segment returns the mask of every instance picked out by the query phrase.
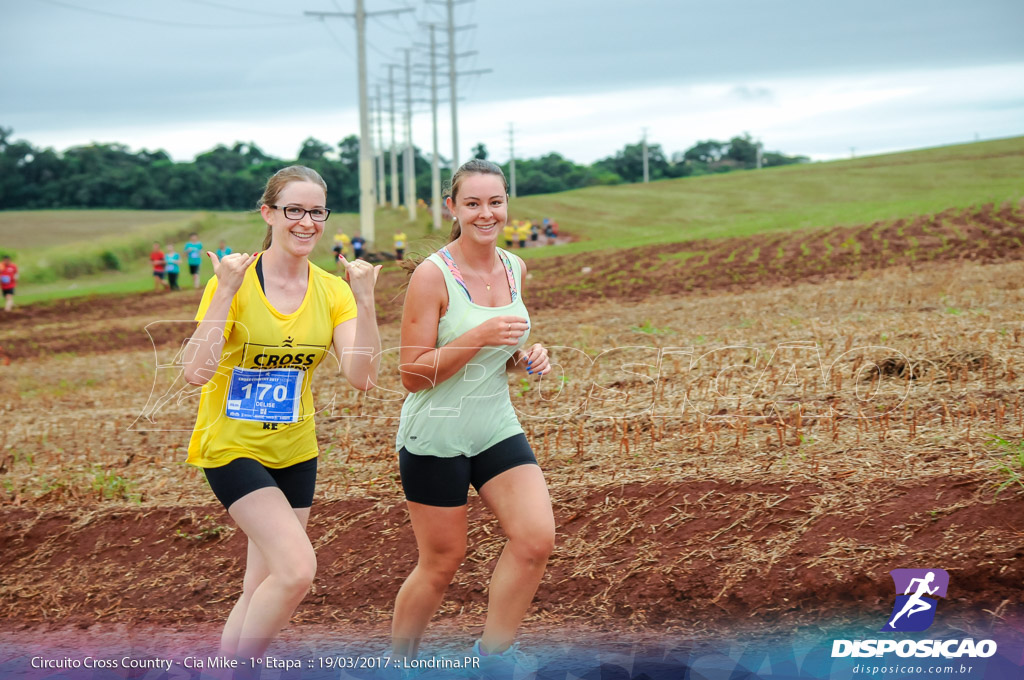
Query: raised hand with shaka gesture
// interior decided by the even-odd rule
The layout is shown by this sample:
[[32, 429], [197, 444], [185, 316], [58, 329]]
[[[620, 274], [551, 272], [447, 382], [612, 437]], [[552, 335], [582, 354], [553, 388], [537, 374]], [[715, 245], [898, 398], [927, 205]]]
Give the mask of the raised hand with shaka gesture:
[[375, 266], [364, 260], [358, 259], [350, 262], [343, 255], [339, 255], [339, 260], [345, 268], [345, 278], [348, 282], [358, 302], [368, 296], [370, 302], [373, 302], [373, 291], [382, 266], [379, 264]]
[[251, 255], [247, 253], [233, 253], [226, 255], [221, 260], [214, 252], [208, 251], [207, 254], [210, 259], [220, 287], [230, 292], [232, 296], [237, 292], [243, 281], [246, 270], [258, 259], [258, 252]]

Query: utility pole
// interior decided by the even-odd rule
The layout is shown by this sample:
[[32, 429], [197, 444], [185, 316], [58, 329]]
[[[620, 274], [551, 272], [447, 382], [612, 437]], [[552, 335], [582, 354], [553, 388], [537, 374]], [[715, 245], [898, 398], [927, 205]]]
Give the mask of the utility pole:
[[763, 165], [763, 143], [759, 140], [756, 146], [756, 168], [761, 169]]
[[453, 174], [459, 165], [458, 123], [457, 108], [457, 82], [455, 66], [455, 35], [454, 12], [454, 0], [446, 0], [447, 10], [448, 48], [449, 72], [450, 105], [452, 138], [452, 149], [451, 170]]
[[412, 108], [411, 85], [411, 48], [404, 49], [405, 57], [406, 114], [405, 118], [406, 126], [406, 144], [404, 152], [405, 185], [404, 194], [408, 215], [408, 220], [411, 222], [416, 220], [417, 205], [414, 150], [412, 142]]
[[649, 161], [648, 156], [647, 133], [647, 129], [646, 126], [643, 130], [642, 148], [643, 168], [643, 183], [649, 183]]
[[427, 0], [433, 4], [446, 4], [447, 17], [449, 84], [451, 122], [452, 132], [452, 156], [451, 165], [453, 174], [459, 165], [458, 123], [457, 104], [457, 88], [456, 57], [474, 53], [474, 52], [455, 55], [455, 30], [462, 30], [474, 27], [474, 25], [456, 26], [454, 16], [454, 5], [463, 4], [472, 0]]
[[[431, 100], [433, 123], [433, 153], [432, 174], [432, 205], [434, 229], [441, 229], [441, 208], [440, 204], [441, 190], [438, 145], [437, 100], [437, 51], [436, 30], [438, 25], [434, 23], [423, 23], [430, 31], [430, 42], [427, 47], [430, 51], [430, 76]], [[452, 47], [453, 41], [449, 40], [450, 80], [454, 81], [459, 75], [470, 75], [490, 72], [491, 68], [460, 72], [454, 71], [454, 58], [473, 54], [476, 52], [469, 52], [454, 54]], [[453, 149], [455, 156], [452, 161], [451, 170], [453, 174], [457, 168], [457, 120], [455, 116], [455, 87], [450, 83], [452, 99], [453, 123]], [[457, 27], [459, 29], [472, 28], [473, 25]], [[457, 29], [453, 27], [452, 32]]]
[[432, 176], [431, 207], [433, 219], [433, 229], [438, 232], [441, 228], [441, 198], [440, 175], [438, 148], [438, 117], [437, 113], [438, 101], [437, 96], [436, 45], [435, 32], [436, 24], [428, 24], [430, 40], [429, 44], [430, 56], [430, 78], [431, 100], [433, 130], [432, 137]]
[[517, 198], [516, 187], [515, 161], [514, 142], [514, 128], [513, 123], [509, 122], [509, 135], [510, 155], [509, 172], [510, 198]]
[[373, 158], [372, 140], [369, 131], [365, 30], [367, 16], [392, 15], [413, 11], [413, 8], [386, 10], [367, 13], [364, 7], [364, 0], [355, 0], [355, 13], [308, 11], [303, 13], [308, 16], [314, 16], [323, 20], [328, 17], [343, 17], [355, 19], [357, 38], [357, 60], [359, 96], [360, 128], [359, 179], [360, 193], [360, 233], [366, 239], [368, 252], [375, 248]]
[[377, 164], [377, 180], [378, 192], [377, 201], [378, 207], [384, 207], [386, 203], [386, 193], [385, 170], [384, 166], [382, 102], [379, 83], [376, 87], [376, 105], [377, 123], [376, 127], [377, 133], [377, 152], [376, 156]]
[[389, 103], [391, 140], [390, 151], [391, 185], [391, 204], [392, 208], [397, 209], [399, 205], [398, 192], [398, 180], [399, 176], [397, 166], [397, 152], [395, 132], [395, 112], [394, 89], [394, 72], [395, 64], [389, 64]]
[[458, 76], [491, 72], [491, 69], [487, 69], [461, 72], [456, 71], [456, 59], [476, 54], [476, 50], [459, 53], [455, 52], [456, 41], [455, 37], [456, 31], [476, 28], [475, 24], [455, 26], [454, 8], [456, 4], [463, 4], [473, 0], [428, 0], [429, 3], [446, 5], [447, 15], [449, 90], [452, 137], [452, 158], [451, 165], [453, 173], [459, 166], [460, 155], [459, 150], [458, 119], [457, 100], [458, 102], [457, 88]]

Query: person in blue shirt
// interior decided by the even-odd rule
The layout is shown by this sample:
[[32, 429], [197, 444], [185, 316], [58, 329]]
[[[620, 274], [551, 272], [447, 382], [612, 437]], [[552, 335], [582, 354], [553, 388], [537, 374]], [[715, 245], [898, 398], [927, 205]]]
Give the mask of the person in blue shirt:
[[219, 260], [224, 258], [224, 256], [233, 252], [231, 248], [227, 246], [225, 241], [221, 240], [218, 248], [216, 252]]
[[196, 289], [200, 288], [200, 266], [202, 259], [203, 245], [199, 240], [198, 234], [193, 232], [190, 236], [184, 248], [186, 253], [190, 272], [192, 276], [194, 288]]
[[181, 290], [177, 280], [180, 272], [181, 258], [181, 254], [175, 251], [173, 243], [167, 243], [164, 255], [166, 273], [170, 290]]
[[354, 258], [359, 259], [363, 257], [363, 253], [366, 241], [361, 235], [361, 233], [357, 231], [351, 240], [354, 252]]

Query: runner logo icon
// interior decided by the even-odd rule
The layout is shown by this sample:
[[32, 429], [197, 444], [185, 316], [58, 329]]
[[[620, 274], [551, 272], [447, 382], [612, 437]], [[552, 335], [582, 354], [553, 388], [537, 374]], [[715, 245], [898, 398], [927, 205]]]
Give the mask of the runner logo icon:
[[896, 569], [891, 571], [896, 591], [896, 598], [892, 613], [887, 623], [879, 630], [886, 631], [918, 632], [928, 629], [933, 623], [939, 597], [946, 597], [949, 580], [949, 575], [944, 569]]
[[[934, 621], [938, 598], [947, 596], [949, 576], [945, 570], [936, 569], [897, 569], [890, 571], [896, 591], [896, 597], [892, 612], [885, 626], [879, 630], [887, 632], [919, 632], [928, 629]], [[892, 653], [901, 658], [989, 658], [997, 653], [997, 642], [988, 639], [977, 641], [970, 637], [963, 639], [910, 639], [833, 639], [831, 658], [851, 657], [856, 658], [884, 657]]]

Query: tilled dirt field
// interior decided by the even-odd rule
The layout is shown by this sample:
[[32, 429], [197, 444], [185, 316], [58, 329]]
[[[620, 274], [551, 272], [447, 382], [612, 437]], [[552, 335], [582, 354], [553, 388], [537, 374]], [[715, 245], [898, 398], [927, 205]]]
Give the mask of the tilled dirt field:
[[[551, 346], [559, 370], [541, 385], [510, 376], [509, 387], [553, 492], [559, 541], [529, 620], [539, 629], [568, 624], [593, 629], [675, 630], [693, 635], [812, 626], [822, 617], [884, 617], [892, 606], [891, 568], [942, 567], [952, 575], [943, 621], [971, 630], [1022, 617], [1019, 593], [1024, 571], [1024, 470], [1015, 458], [1024, 430], [1021, 365], [1024, 218], [1018, 207], [1001, 205], [890, 224], [686, 244], [533, 262], [525, 298], [533, 313], [534, 339]], [[197, 472], [182, 465], [197, 396], [183, 385], [174, 360], [198, 299], [190, 293], [69, 301], [21, 309], [2, 320], [0, 375], [2, 513], [0, 611], [8, 629], [43, 630], [65, 625], [210, 626], [222, 621], [240, 587], [244, 542]], [[398, 401], [385, 392], [359, 396], [321, 367], [317, 377], [318, 431], [324, 459], [310, 528], [320, 563], [317, 579], [295, 622], [382, 633], [398, 587], [416, 559], [413, 539], [401, 499], [393, 447]], [[471, 503], [470, 551], [440, 614], [445, 626], [477, 625], [482, 621], [487, 577], [502, 544], [501, 532], [475, 497]], [[402, 275], [392, 271], [383, 280], [377, 302], [385, 348], [397, 347]], [[383, 388], [398, 389], [394, 353], [385, 356]]]
[[[1008, 615], [1019, 603], [1022, 549], [1019, 530], [1009, 519], [1024, 515], [1024, 498], [1016, 494], [993, 500], [978, 480], [954, 476], [939, 482], [877, 482], [860, 491], [799, 482], [664, 481], [560, 490], [555, 493], [559, 542], [538, 597], [538, 619], [596, 624], [722, 633], [757, 611], [759, 627], [808, 625], [826, 611], [832, 616], [887, 609], [892, 599], [886, 573], [895, 565], [932, 564], [938, 555], [956, 584], [943, 615], [975, 622], [979, 602]], [[245, 543], [215, 505], [102, 509], [9, 509], [5, 511], [4, 618], [10, 623], [58, 622], [87, 626], [97, 621], [177, 624], [224, 619], [241, 583]], [[298, 622], [373, 625], [386, 619], [401, 581], [414, 565], [415, 546], [404, 508], [393, 498], [326, 501], [317, 505], [310, 531], [320, 561], [317, 582], [296, 616]], [[475, 498], [471, 510], [471, 552], [445, 603], [444, 614], [481, 621], [486, 602], [485, 582], [503, 542], [500, 530]]]

